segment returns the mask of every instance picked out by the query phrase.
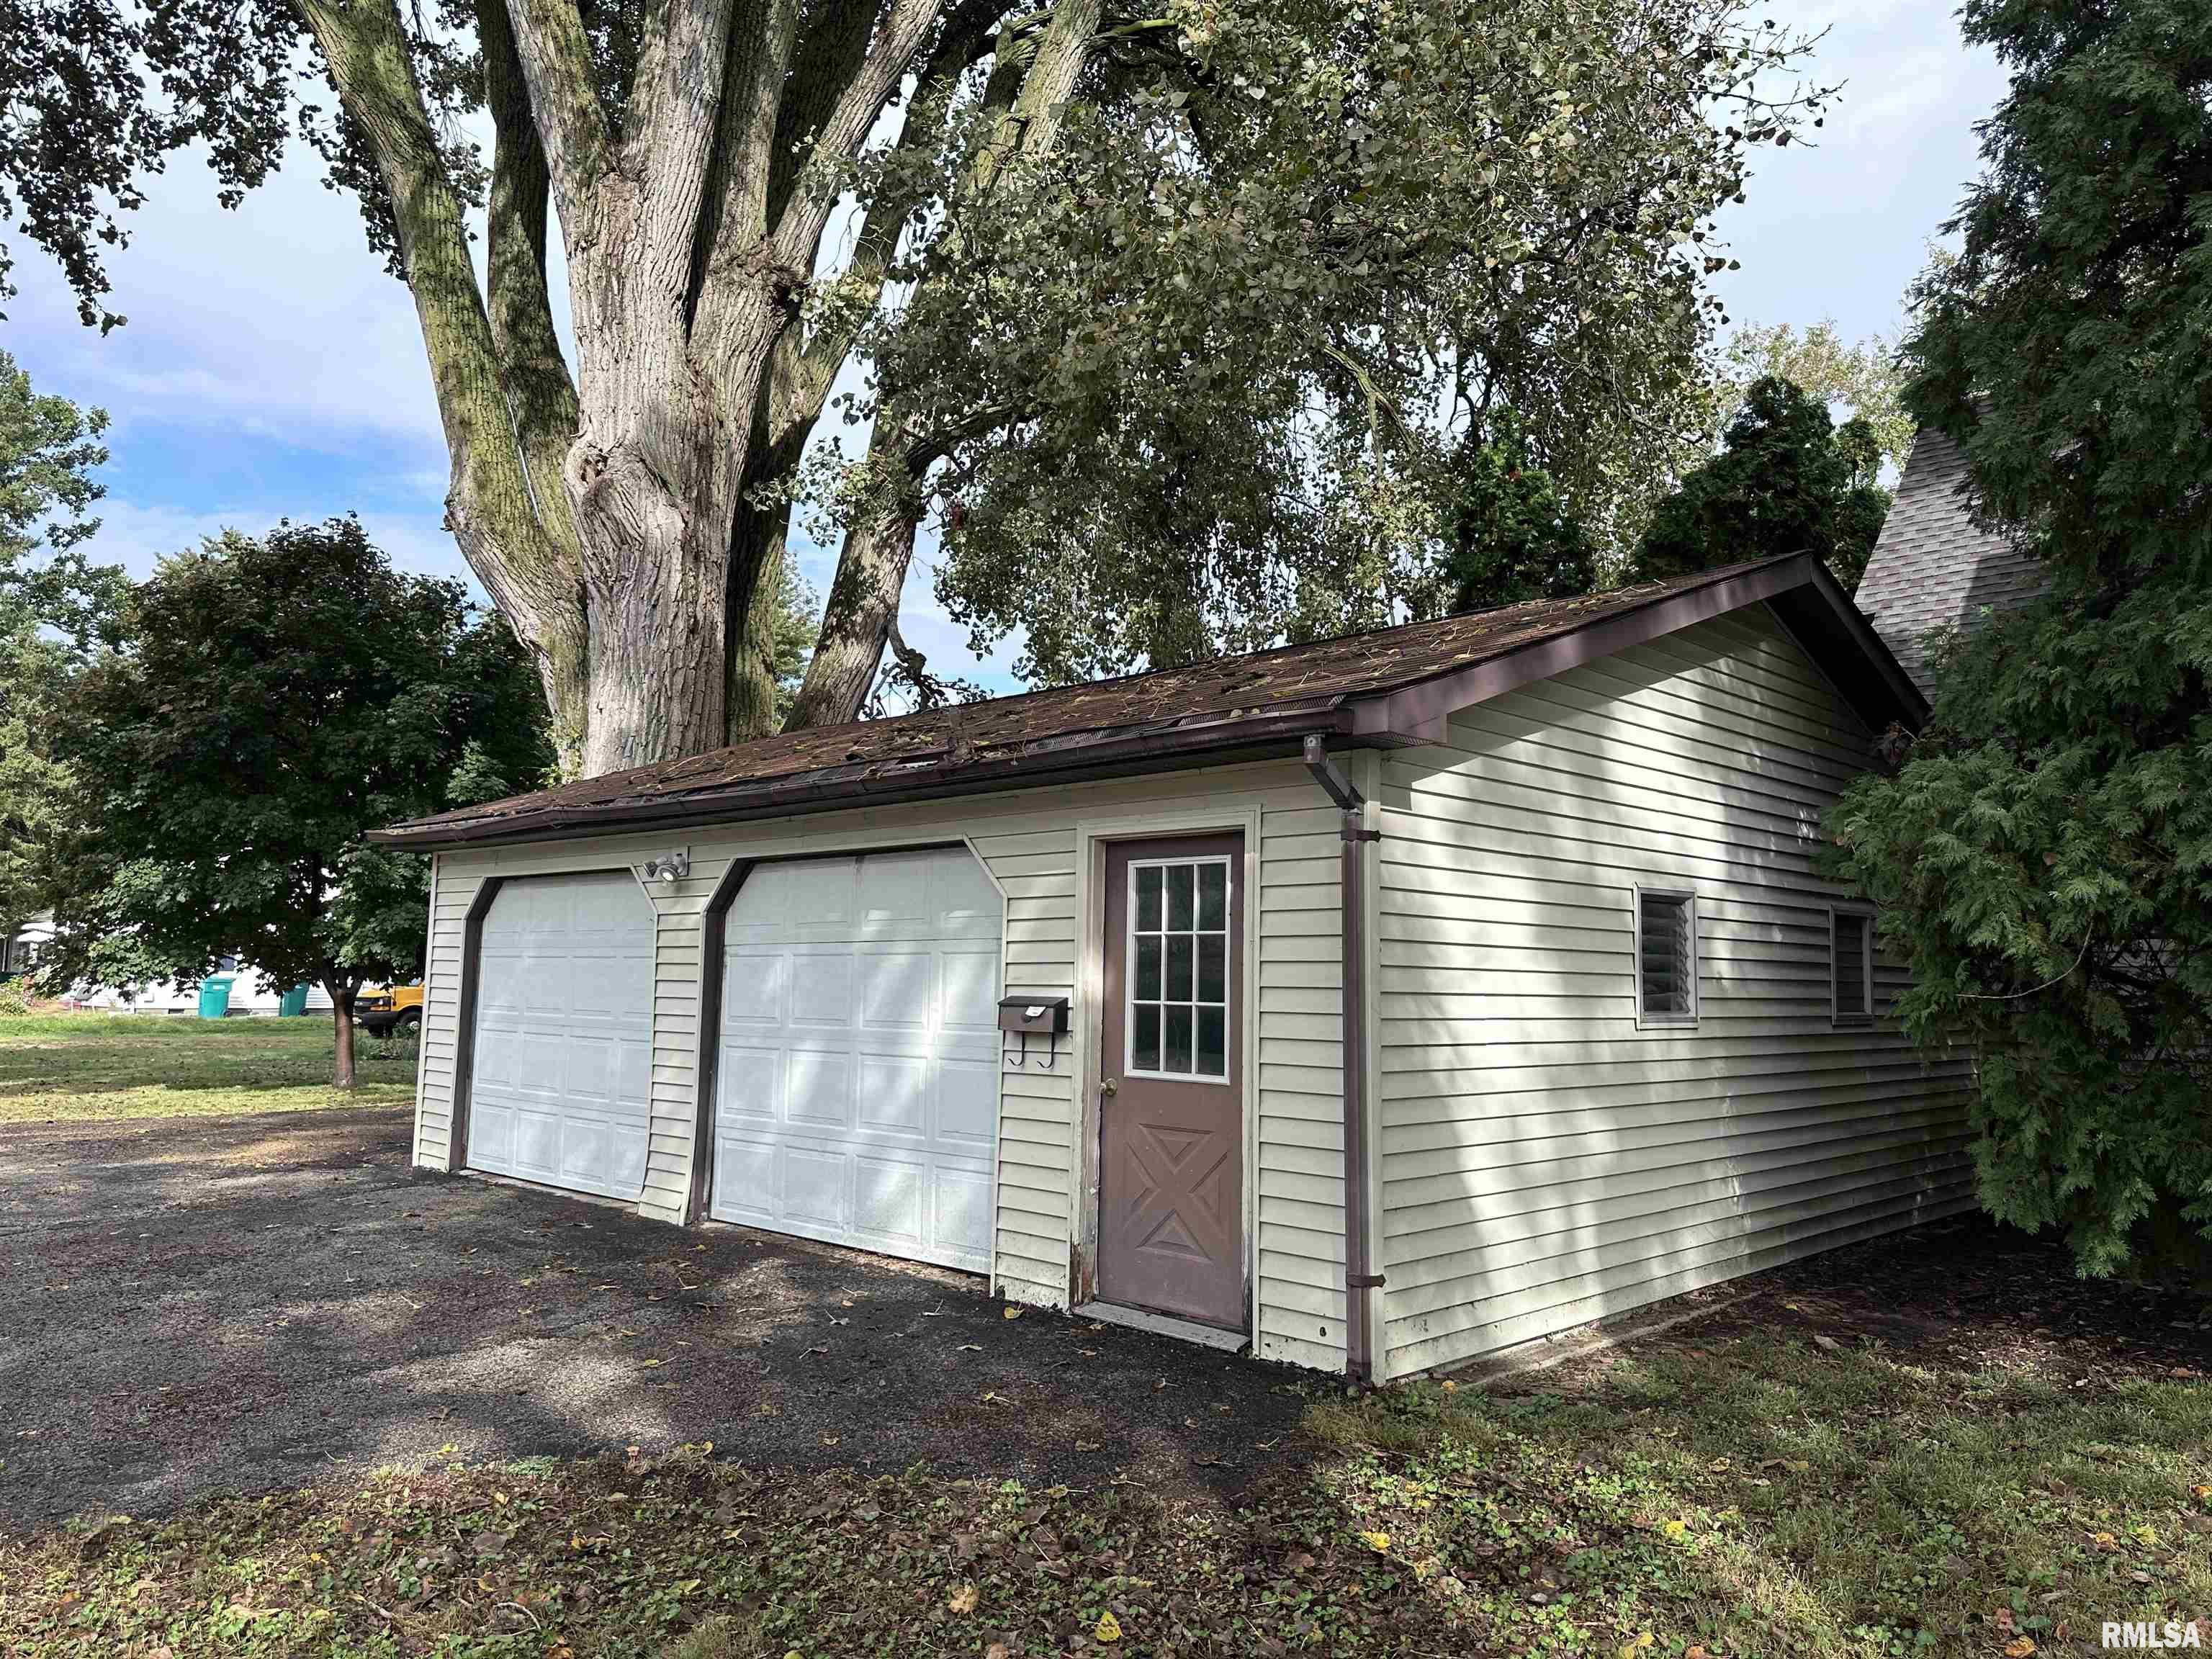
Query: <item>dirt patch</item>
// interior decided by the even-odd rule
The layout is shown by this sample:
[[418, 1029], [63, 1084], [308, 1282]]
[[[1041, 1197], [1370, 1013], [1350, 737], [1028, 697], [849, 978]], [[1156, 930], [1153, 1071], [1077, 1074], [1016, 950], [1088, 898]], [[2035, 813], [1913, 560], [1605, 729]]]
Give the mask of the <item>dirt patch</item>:
[[[2185, 1288], [2077, 1277], [2062, 1241], [2029, 1237], [1977, 1216], [1850, 1247], [1714, 1289], [1717, 1311], [1635, 1346], [1643, 1350], [1705, 1350], [1749, 1333], [1796, 1334], [1816, 1343], [1878, 1349], [1898, 1363], [1950, 1369], [2001, 1370], [2074, 1387], [2115, 1386], [2130, 1376], [2161, 1376], [2186, 1379], [2212, 1374], [2212, 1302]], [[1608, 1363], [1603, 1353], [1554, 1368], [1547, 1377], [1585, 1374]], [[1533, 1378], [1531, 1389], [1557, 1383]]]

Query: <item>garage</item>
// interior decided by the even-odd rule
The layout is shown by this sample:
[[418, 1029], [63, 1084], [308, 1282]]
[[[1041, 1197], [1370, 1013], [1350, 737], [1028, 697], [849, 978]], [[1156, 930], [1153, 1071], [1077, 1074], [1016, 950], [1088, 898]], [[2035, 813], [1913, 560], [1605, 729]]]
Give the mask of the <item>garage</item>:
[[760, 863], [746, 871], [725, 918], [710, 1212], [714, 1218], [975, 1272], [988, 1271], [995, 1146], [1002, 904], [995, 887], [964, 845], [913, 851]]
[[466, 1163], [473, 1170], [613, 1198], [635, 1200], [644, 1178], [648, 1136], [654, 922], [652, 908], [629, 870], [503, 881], [482, 919]]

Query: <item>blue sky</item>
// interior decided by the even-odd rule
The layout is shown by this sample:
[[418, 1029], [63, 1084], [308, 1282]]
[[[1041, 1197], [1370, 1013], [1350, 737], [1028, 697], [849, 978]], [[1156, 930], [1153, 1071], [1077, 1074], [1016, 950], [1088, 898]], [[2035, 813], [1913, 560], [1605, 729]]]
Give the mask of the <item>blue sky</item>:
[[[399, 564], [431, 573], [467, 574], [441, 522], [447, 465], [415, 320], [406, 292], [368, 252], [351, 203], [325, 190], [312, 163], [295, 164], [233, 213], [220, 209], [204, 170], [179, 157], [137, 218], [131, 246], [112, 257], [110, 305], [131, 320], [105, 338], [77, 324], [70, 296], [36, 253], [16, 242], [21, 289], [0, 334], [40, 389], [106, 407], [113, 420], [98, 553], [143, 574], [159, 556], [228, 525], [258, 532], [281, 518], [315, 519], [352, 509]], [[1972, 125], [1991, 110], [2003, 86], [1994, 62], [1964, 47], [1948, 9], [1911, 0], [1827, 1], [1773, 9], [1778, 22], [1828, 30], [1814, 68], [1820, 79], [1848, 83], [1815, 146], [1768, 152], [1723, 230], [1742, 266], [1721, 289], [1737, 322], [1808, 324], [1832, 317], [1848, 338], [1897, 330], [1903, 292], [1976, 167]], [[926, 570], [916, 568], [905, 593], [902, 629], [939, 668], [1010, 687], [1006, 651], [979, 665], [931, 598]], [[815, 550], [801, 561], [817, 592], [827, 584], [829, 557]]]

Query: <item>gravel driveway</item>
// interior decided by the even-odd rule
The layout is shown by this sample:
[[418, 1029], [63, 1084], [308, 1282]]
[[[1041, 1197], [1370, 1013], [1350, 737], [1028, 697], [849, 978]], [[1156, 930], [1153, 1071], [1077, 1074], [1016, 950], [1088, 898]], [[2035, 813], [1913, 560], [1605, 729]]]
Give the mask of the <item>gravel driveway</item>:
[[937, 1464], [947, 1474], [1078, 1480], [1116, 1467], [1133, 1478], [1235, 1490], [1292, 1449], [1311, 1379], [1157, 1337], [1033, 1312], [1009, 1321], [977, 1279], [738, 1229], [684, 1231], [536, 1191], [409, 1171], [406, 1115], [385, 1110], [0, 1127], [0, 1527], [30, 1528], [86, 1511], [156, 1515], [202, 1493], [356, 1480], [371, 1468], [716, 1442], [718, 1455], [781, 1466]]

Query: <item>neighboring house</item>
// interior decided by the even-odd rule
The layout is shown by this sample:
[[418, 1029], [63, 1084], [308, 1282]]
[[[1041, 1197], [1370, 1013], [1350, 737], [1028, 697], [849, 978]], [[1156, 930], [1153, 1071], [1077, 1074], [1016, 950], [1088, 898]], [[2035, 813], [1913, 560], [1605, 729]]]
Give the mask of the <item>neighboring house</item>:
[[9, 936], [0, 939], [0, 979], [19, 975], [36, 966], [56, 931], [52, 913], [42, 913], [28, 919]]
[[1380, 1380], [1448, 1365], [1681, 1291], [1971, 1206], [1963, 1064], [1916, 1053], [1888, 1013], [1905, 973], [1875, 950], [1866, 908], [1814, 872], [1822, 811], [1869, 761], [1878, 733], [1925, 713], [1913, 684], [1815, 558], [1800, 555], [1644, 587], [1440, 620], [1121, 679], [787, 736], [416, 821], [373, 838], [436, 854], [414, 1160], [604, 1195], [670, 1222], [731, 1221], [982, 1273], [1011, 1300], [1133, 1320], [1275, 1359]]
[[1984, 612], [2008, 611], [2027, 603], [2042, 591], [2042, 574], [2036, 560], [2003, 538], [1972, 524], [1964, 493], [1967, 478], [1967, 458], [1953, 439], [1929, 428], [1917, 433], [1887, 518], [1854, 598], [1924, 696], [1931, 690], [1926, 652], [1930, 635], [1941, 630], [1971, 627]]
[[[101, 986], [74, 986], [66, 999], [74, 1006], [111, 1012], [197, 1016], [200, 1004], [200, 981], [159, 979], [126, 988]], [[280, 1012], [284, 995], [283, 989], [266, 983], [259, 969], [232, 955], [218, 959], [216, 973], [231, 977], [226, 1009], [228, 1016], [276, 1016]], [[331, 1007], [328, 994], [321, 986], [308, 987], [304, 1012], [328, 1014]]]

